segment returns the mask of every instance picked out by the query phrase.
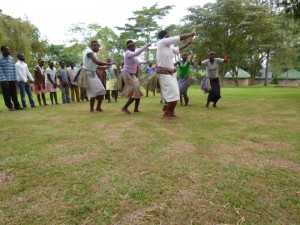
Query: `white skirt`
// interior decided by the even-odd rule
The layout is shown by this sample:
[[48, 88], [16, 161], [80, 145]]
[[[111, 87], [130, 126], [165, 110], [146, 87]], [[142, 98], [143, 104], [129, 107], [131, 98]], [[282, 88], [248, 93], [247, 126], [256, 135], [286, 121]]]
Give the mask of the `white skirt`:
[[87, 80], [88, 86], [86, 90], [88, 98], [89, 97], [96, 97], [100, 95], [105, 95], [106, 93], [106, 91], [102, 83], [95, 72], [94, 73], [92, 72], [87, 71], [88, 76]]
[[179, 89], [177, 80], [175, 75], [159, 74], [160, 91], [162, 96], [165, 100], [167, 102], [172, 102], [177, 101], [180, 99], [179, 94]]

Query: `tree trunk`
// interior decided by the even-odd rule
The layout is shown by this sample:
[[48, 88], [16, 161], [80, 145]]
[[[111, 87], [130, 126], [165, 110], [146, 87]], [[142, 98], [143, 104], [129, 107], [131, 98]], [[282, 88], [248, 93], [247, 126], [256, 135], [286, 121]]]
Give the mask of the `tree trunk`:
[[265, 75], [264, 86], [267, 86], [268, 82], [268, 68], [269, 60], [270, 50], [268, 50], [267, 53], [266, 66]]

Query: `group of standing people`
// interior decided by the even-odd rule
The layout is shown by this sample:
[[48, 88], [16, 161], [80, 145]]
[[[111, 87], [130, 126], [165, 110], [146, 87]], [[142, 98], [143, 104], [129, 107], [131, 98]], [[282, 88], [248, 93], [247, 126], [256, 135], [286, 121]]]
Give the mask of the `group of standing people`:
[[[84, 89], [81, 89], [82, 96], [79, 97], [79, 88], [74, 80], [78, 70], [71, 61], [69, 68], [65, 68], [64, 60], [60, 62], [60, 68], [56, 71], [53, 61], [48, 61], [48, 69], [44, 68], [45, 61], [42, 59], [38, 59], [38, 64], [34, 69], [34, 76], [29, 72], [28, 66], [25, 62], [25, 55], [22, 53], [18, 53], [17, 56], [18, 61], [16, 63], [11, 55], [11, 49], [6, 45], [1, 46], [0, 65], [0, 79], [2, 92], [5, 104], [9, 111], [20, 110], [27, 108], [26, 95], [28, 96], [29, 102], [32, 108], [36, 107], [32, 94], [32, 88], [37, 97], [39, 106], [48, 106], [46, 99], [45, 93], [50, 92], [50, 99], [52, 104], [59, 104], [57, 98], [57, 93], [56, 95], [58, 84], [56, 77], [59, 79], [60, 88], [62, 91], [62, 102], [67, 103], [74, 102], [76, 97], [76, 102], [87, 99]], [[21, 100], [21, 104], [18, 102], [17, 89], [20, 89]], [[30, 85], [29, 81], [33, 82], [33, 89]], [[71, 91], [71, 98], [69, 94], [69, 87]]]
[[[97, 41], [92, 41], [89, 47], [83, 52], [83, 59], [81, 71], [74, 67], [74, 63], [72, 61], [69, 68], [65, 68], [64, 60], [59, 63], [60, 67], [57, 71], [52, 60], [48, 62], [49, 67], [44, 71], [44, 59], [39, 59], [37, 65], [34, 70], [34, 79], [31, 75], [25, 62], [25, 57], [22, 53], [17, 55], [19, 61], [14, 66], [14, 61], [10, 54], [10, 50], [8, 46], [1, 46], [2, 55], [0, 57], [0, 79], [5, 103], [9, 110], [17, 110], [22, 108], [18, 101], [15, 81], [18, 81], [18, 85], [20, 89], [22, 103], [23, 107], [27, 107], [25, 99], [25, 93], [27, 93], [31, 107], [35, 107], [31, 92], [27, 80], [28, 76], [34, 83], [34, 91], [37, 95], [39, 105], [47, 105], [45, 95], [46, 91], [50, 93], [50, 99], [52, 104], [58, 104], [56, 92], [57, 85], [56, 76], [58, 77], [62, 94], [62, 99], [63, 103], [69, 103], [74, 100], [79, 101], [79, 88], [74, 78], [79, 76], [85, 81], [86, 85], [85, 89], [87, 97], [90, 97], [90, 112], [102, 112], [102, 103], [104, 95], [108, 96], [108, 103], [112, 95], [116, 102], [118, 96], [128, 98], [127, 102], [122, 106], [121, 111], [126, 114], [130, 114], [128, 107], [134, 102], [134, 112], [139, 112], [140, 99], [143, 94], [141, 91], [138, 76], [138, 71], [139, 65], [146, 62], [138, 60], [138, 56], [149, 48], [150, 43], [136, 50], [136, 46], [133, 40], [126, 41], [127, 49], [124, 55], [124, 64], [120, 76], [124, 84], [122, 91], [118, 94], [114, 87], [117, 80], [118, 72], [117, 68], [109, 57], [106, 62], [99, 61], [97, 57], [101, 44]], [[174, 64], [173, 61], [174, 55], [177, 55], [192, 43], [192, 40], [196, 33], [194, 28], [192, 32], [183, 34], [178, 36], [170, 37], [167, 31], [163, 30], [158, 33], [157, 51], [156, 56], [157, 62], [155, 68], [149, 67], [149, 73], [155, 71], [158, 75], [160, 93], [166, 104], [164, 108], [163, 118], [170, 119], [175, 116], [175, 108], [179, 100], [183, 104], [182, 97], [187, 105], [190, 99], [187, 94], [189, 66], [194, 64], [193, 60], [193, 56], [188, 60], [187, 52], [182, 54], [182, 59]], [[207, 75], [211, 84], [211, 90], [208, 96], [206, 107], [213, 101], [214, 108], [220, 97], [220, 87], [218, 77], [218, 64], [227, 61], [227, 56], [223, 59], [219, 58], [215, 58], [215, 53], [210, 51], [208, 60], [202, 61], [202, 56], [199, 56], [198, 65], [206, 65]], [[107, 83], [103, 83], [97, 74], [98, 69], [105, 70], [106, 78]], [[171, 47], [172, 45], [188, 39], [188, 42], [178, 47]], [[178, 80], [175, 74], [178, 66]], [[69, 86], [71, 90], [71, 99], [69, 92]], [[14, 104], [11, 103], [11, 98]], [[97, 103], [95, 108], [96, 99]]]

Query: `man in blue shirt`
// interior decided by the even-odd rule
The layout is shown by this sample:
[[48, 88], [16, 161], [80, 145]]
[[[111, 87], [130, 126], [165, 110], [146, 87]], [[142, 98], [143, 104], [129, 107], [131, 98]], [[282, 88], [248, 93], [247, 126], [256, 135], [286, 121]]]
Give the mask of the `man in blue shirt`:
[[[10, 55], [11, 52], [9, 47], [4, 45], [1, 48], [2, 55], [0, 55], [0, 77], [1, 87], [5, 104], [10, 111], [18, 110], [22, 110], [23, 109], [18, 101], [17, 94], [17, 75], [16, 71], [15, 62], [13, 58]], [[13, 105], [11, 101], [11, 99], [13, 101]]]

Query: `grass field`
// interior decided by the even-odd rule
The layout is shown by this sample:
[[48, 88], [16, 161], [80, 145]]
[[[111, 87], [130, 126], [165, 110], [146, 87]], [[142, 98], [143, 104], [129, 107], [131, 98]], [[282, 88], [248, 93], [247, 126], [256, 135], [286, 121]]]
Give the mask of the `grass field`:
[[177, 118], [170, 121], [162, 119], [160, 95], [141, 98], [141, 113], [123, 114], [120, 110], [126, 99], [119, 99], [117, 103], [103, 103], [103, 113], [88, 113], [88, 102], [75, 103], [9, 112], [5, 107], [0, 95], [0, 205], [0, 224], [109, 224], [113, 225], [162, 224], [188, 225], [195, 224], [279, 224], [300, 224], [300, 88], [281, 88], [272, 86], [236, 87], [223, 87], [222, 96], [217, 109], [204, 107], [206, 97], [196, 85], [189, 89], [190, 103], [188, 107], [178, 105], [176, 109]]

